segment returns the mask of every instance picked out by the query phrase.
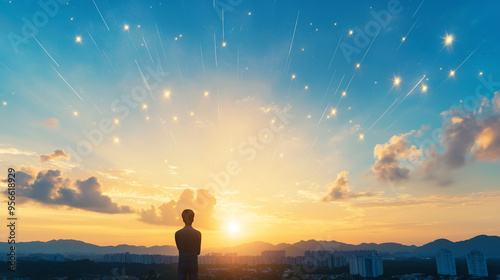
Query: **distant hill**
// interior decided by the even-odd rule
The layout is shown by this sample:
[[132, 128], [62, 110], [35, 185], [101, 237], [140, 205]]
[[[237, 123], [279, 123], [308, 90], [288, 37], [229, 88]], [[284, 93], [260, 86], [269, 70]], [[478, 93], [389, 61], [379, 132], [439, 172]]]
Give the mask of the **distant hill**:
[[[16, 243], [16, 250], [18, 254], [40, 253], [49, 254], [70, 254], [74, 253], [81, 254], [102, 254], [121, 253], [128, 252], [132, 254], [153, 254], [174, 255], [178, 254], [177, 247], [168, 245], [147, 247], [143, 246], [124, 245], [110, 246], [100, 246], [75, 240], [64, 240], [53, 240], [45, 242], [38, 241], [28, 242], [22, 242]], [[4, 243], [1, 243], [2, 248], [7, 248], [8, 244]]]
[[[202, 249], [202, 254], [213, 252], [216, 253], [223, 253], [236, 252], [240, 255], [260, 255], [262, 251], [269, 250], [285, 250], [288, 256], [294, 256], [303, 255], [305, 251], [323, 250], [342, 251], [365, 250], [375, 250], [382, 253], [407, 253], [408, 255], [433, 256], [440, 249], [444, 248], [452, 251], [457, 256], [463, 256], [472, 250], [478, 250], [482, 252], [487, 256], [495, 256], [500, 257], [500, 237], [494, 236], [480, 235], [464, 241], [453, 242], [446, 239], [439, 239], [426, 244], [422, 246], [409, 245], [404, 245], [397, 243], [363, 243], [355, 245], [332, 241], [303, 240], [292, 244], [286, 243], [274, 244], [259, 241], [237, 245], [233, 247], [213, 248]], [[81, 254], [99, 254], [122, 253], [128, 252], [132, 254], [152, 254], [175, 255], [178, 253], [176, 247], [168, 245], [147, 247], [143, 246], [124, 245], [110, 246], [99, 246], [75, 240], [52, 240], [45, 242], [36, 241], [30, 242], [21, 242], [16, 245], [18, 254], [38, 253], [55, 254], [55, 253], [66, 254], [76, 253]], [[1, 242], [0, 247], [7, 248], [8, 244]]]
[[472, 250], [477, 250], [481, 251], [487, 256], [500, 256], [500, 237], [494, 236], [479, 235], [471, 239], [457, 242], [453, 242], [446, 239], [439, 239], [421, 246], [410, 245], [410, 246], [397, 243], [383, 243], [379, 244], [373, 243], [363, 243], [355, 245], [333, 241], [303, 240], [292, 244], [282, 243], [275, 245], [263, 242], [255, 242], [243, 244], [232, 247], [207, 249], [207, 251], [222, 253], [236, 252], [240, 255], [258, 255], [265, 250], [285, 250], [288, 256], [292, 256], [303, 255], [305, 251], [321, 250], [344, 251], [367, 250], [375, 250], [382, 253], [388, 253], [392, 254], [399, 253], [408, 253], [408, 255], [433, 256], [440, 249], [446, 249], [450, 250], [457, 256], [463, 256]]

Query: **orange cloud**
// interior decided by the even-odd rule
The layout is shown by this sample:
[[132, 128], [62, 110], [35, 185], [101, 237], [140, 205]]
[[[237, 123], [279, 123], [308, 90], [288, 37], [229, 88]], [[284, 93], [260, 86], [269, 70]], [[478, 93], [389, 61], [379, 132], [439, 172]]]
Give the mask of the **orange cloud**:
[[156, 209], [152, 204], [150, 209], [140, 211], [140, 220], [145, 223], [168, 226], [179, 226], [183, 224], [181, 214], [184, 209], [192, 209], [195, 213], [195, 220], [194, 225], [197, 227], [212, 229], [217, 228], [218, 222], [213, 217], [216, 200], [214, 196], [206, 189], [199, 189], [196, 193], [196, 198], [192, 189], [185, 189], [182, 193], [177, 201], [174, 200], [164, 203]]
[[375, 164], [371, 167], [372, 172], [381, 180], [389, 180], [399, 182], [408, 179], [410, 175], [410, 170], [407, 168], [402, 166], [402, 161], [406, 160], [411, 161], [415, 161], [424, 154], [422, 150], [413, 145], [409, 146], [408, 136], [412, 134], [414, 131], [410, 132], [410, 133], [392, 136], [388, 142], [384, 144], [377, 144], [374, 149], [374, 156], [376, 160]]
[[51, 118], [47, 119], [47, 120], [43, 122], [43, 126], [44, 125], [50, 128], [55, 129], [59, 129], [59, 120], [56, 118]]
[[48, 205], [62, 205], [86, 210], [96, 212], [113, 214], [118, 213], [131, 213], [134, 211], [128, 206], [119, 206], [112, 201], [110, 197], [102, 194], [102, 186], [99, 182], [96, 177], [90, 177], [86, 180], [78, 180], [75, 182], [76, 190], [73, 186], [71, 179], [63, 177], [60, 170], [46, 170], [38, 173], [36, 177], [23, 171], [18, 171], [16, 174], [18, 178], [17, 183], [17, 187], [19, 195], [42, 203]]
[[341, 200], [348, 200], [353, 198], [364, 197], [368, 197], [375, 196], [375, 194], [370, 192], [355, 192], [350, 189], [349, 185], [349, 181], [347, 178], [348, 171], [343, 171], [337, 175], [337, 178], [333, 185], [330, 189], [327, 195], [326, 195], [320, 200], [323, 202], [331, 202]]
[[71, 157], [65, 152], [65, 151], [61, 149], [56, 149], [52, 154], [46, 155], [42, 155], [40, 156], [40, 160], [43, 162], [49, 161], [54, 159], [62, 157], [69, 158]]

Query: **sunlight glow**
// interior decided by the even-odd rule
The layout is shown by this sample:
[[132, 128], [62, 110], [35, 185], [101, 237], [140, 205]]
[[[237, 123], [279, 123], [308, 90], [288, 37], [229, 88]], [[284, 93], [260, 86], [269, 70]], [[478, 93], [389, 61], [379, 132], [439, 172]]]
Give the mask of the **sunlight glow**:
[[394, 80], [394, 85], [396, 85], [396, 86], [400, 84], [401, 80], [399, 77], [396, 77]]
[[227, 228], [228, 232], [232, 234], [236, 234], [236, 233], [240, 232], [240, 226], [237, 222], [231, 221], [233, 222], [228, 223]]
[[452, 44], [454, 39], [453, 35], [451, 35], [447, 34], [445, 38], [445, 45], [448, 46]]

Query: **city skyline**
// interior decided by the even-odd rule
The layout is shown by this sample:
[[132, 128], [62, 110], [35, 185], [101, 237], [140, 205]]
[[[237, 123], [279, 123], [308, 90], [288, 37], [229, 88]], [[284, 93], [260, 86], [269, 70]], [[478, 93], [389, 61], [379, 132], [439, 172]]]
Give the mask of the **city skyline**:
[[18, 242], [75, 239], [99, 245], [131, 244], [144, 246], [174, 245], [173, 233], [183, 225], [179, 215], [185, 207], [195, 210], [194, 227], [203, 232], [202, 248], [228, 247], [258, 241], [276, 244], [311, 240], [332, 240], [353, 244], [394, 242], [418, 246], [439, 238], [460, 241], [482, 234], [500, 236], [498, 172], [500, 165], [500, 75], [498, 68], [500, 37], [491, 35], [500, 27], [494, 12], [500, 6], [498, 2], [450, 4], [445, 1], [397, 1], [337, 3], [328, 2], [232, 1], [205, 1], [199, 5], [180, 1], [136, 1], [115, 3], [99, 0], [75, 3], [52, 0], [33, 2], [2, 1], [4, 30], [0, 39], [0, 148], [1, 190], [6, 190], [6, 169], [16, 169]]

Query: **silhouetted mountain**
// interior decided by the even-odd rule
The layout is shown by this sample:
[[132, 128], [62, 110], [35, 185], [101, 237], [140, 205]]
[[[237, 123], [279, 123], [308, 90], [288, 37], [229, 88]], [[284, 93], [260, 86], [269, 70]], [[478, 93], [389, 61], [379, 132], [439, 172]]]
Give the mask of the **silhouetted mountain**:
[[447, 249], [452, 251], [457, 256], [462, 256], [475, 249], [481, 251], [487, 256], [500, 256], [500, 237], [496, 236], [491, 236], [481, 235], [465, 241], [454, 242], [444, 239], [439, 239], [422, 246], [418, 246], [412, 245], [410, 246], [397, 243], [383, 243], [379, 244], [373, 243], [363, 243], [355, 245], [334, 241], [302, 240], [296, 243], [291, 244], [285, 243], [274, 245], [262, 242], [255, 242], [243, 244], [232, 247], [228, 247], [220, 249], [208, 249], [207, 251], [223, 253], [236, 252], [240, 255], [258, 255], [265, 250], [285, 250], [288, 256], [292, 256], [303, 255], [305, 251], [321, 250], [342, 251], [371, 250], [375, 250], [382, 253], [388, 253], [392, 254], [399, 253], [406, 253], [410, 255], [430, 256], [434, 256], [439, 249]]
[[[410, 255], [431, 256], [435, 255], [439, 249], [447, 249], [452, 251], [457, 256], [463, 256], [472, 250], [478, 250], [482, 252], [487, 256], [500, 256], [500, 237], [494, 236], [479, 235], [471, 239], [457, 242], [453, 242], [446, 239], [439, 239], [426, 244], [422, 246], [409, 245], [404, 245], [397, 243], [363, 243], [355, 245], [334, 241], [303, 240], [292, 244], [282, 243], [275, 245], [268, 243], [259, 241], [228, 247], [202, 249], [202, 254], [213, 252], [216, 253], [226, 253], [235, 252], [239, 255], [260, 255], [262, 251], [269, 250], [285, 250], [288, 256], [294, 256], [303, 255], [305, 251], [323, 250], [340, 251], [371, 250], [375, 250], [382, 253], [406, 253]], [[35, 241], [31, 242], [21, 242], [17, 244], [16, 249], [19, 254], [33, 253], [60, 254], [78, 253], [83, 254], [99, 254], [122, 253], [128, 252], [132, 254], [152, 254], [175, 255], [178, 253], [176, 247], [168, 245], [147, 247], [143, 246], [122, 245], [114, 246], [99, 246], [75, 240], [53, 240], [46, 242]], [[9, 245], [5, 243], [0, 244], [4, 248]]]
[[435, 252], [438, 250], [443, 248], [451, 251], [457, 256], [465, 255], [472, 250], [478, 250], [482, 252], [487, 256], [500, 256], [500, 237], [494, 236], [479, 235], [471, 239], [463, 241], [455, 242], [450, 241], [445, 239], [439, 239], [430, 243], [426, 244], [419, 248], [423, 253]]
[[[128, 252], [132, 254], [152, 254], [175, 255], [178, 253], [176, 247], [168, 245], [147, 247], [143, 246], [124, 245], [110, 246], [100, 246], [76, 240], [64, 240], [53, 240], [45, 242], [38, 241], [28, 242], [20, 242], [16, 244], [16, 249], [18, 254], [38, 253], [51, 254], [59, 253], [60, 254], [69, 254], [73, 253], [84, 254], [99, 254], [122, 253]], [[0, 243], [5, 249], [6, 243]]]

